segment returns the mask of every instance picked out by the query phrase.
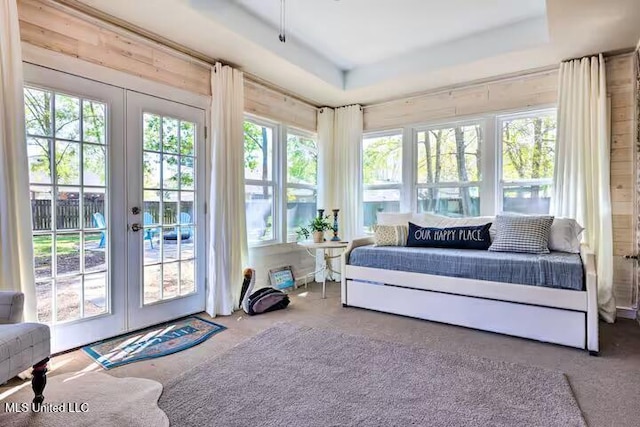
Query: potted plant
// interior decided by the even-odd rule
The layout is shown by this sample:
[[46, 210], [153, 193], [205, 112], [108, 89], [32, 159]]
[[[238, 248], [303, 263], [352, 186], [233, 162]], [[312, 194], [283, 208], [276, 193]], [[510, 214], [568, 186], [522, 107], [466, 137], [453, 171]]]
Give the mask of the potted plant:
[[333, 226], [330, 220], [329, 221], [330, 215], [324, 216], [318, 216], [314, 218], [308, 223], [307, 227], [300, 227], [297, 231], [298, 240], [302, 238], [307, 239], [312, 235], [314, 243], [320, 243], [324, 242], [324, 232], [328, 230], [333, 230]]

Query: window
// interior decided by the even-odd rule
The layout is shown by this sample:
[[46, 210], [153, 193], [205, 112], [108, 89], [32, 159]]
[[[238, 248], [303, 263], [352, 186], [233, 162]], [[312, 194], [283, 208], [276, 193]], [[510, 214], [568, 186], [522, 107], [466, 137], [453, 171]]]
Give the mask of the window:
[[287, 157], [287, 185], [286, 204], [287, 210], [286, 221], [288, 242], [295, 242], [297, 238], [296, 230], [301, 226], [305, 226], [316, 215], [317, 203], [317, 171], [318, 153], [317, 142], [313, 136], [299, 131], [290, 131], [287, 135], [286, 151]]
[[364, 226], [365, 232], [372, 232], [372, 227], [376, 222], [377, 212], [396, 212], [400, 210], [402, 183], [402, 132], [397, 132], [367, 135], [363, 138], [362, 155], [363, 201]]
[[[528, 214], [548, 214], [552, 193], [557, 121], [556, 109], [550, 108], [506, 114], [490, 114], [457, 122], [430, 124], [393, 131], [377, 132], [364, 135], [362, 150], [362, 192], [365, 232], [370, 232], [377, 219], [377, 213], [399, 211], [429, 212], [452, 217], [491, 215], [504, 211]], [[407, 135], [412, 135], [411, 140], [407, 140]]]
[[276, 186], [273, 173], [274, 155], [274, 136], [276, 132], [276, 127], [251, 121], [244, 121], [244, 151], [246, 216], [248, 240], [249, 244], [253, 244], [275, 240], [273, 217], [275, 212], [275, 202]]
[[430, 212], [450, 216], [476, 216], [480, 214], [481, 158], [481, 153], [483, 142], [483, 126], [481, 122], [462, 125], [437, 127], [418, 131], [416, 135], [417, 151], [416, 162], [417, 182], [416, 186], [417, 206], [417, 212]]
[[501, 135], [501, 174], [500, 187], [502, 210], [508, 212], [515, 212], [527, 214], [548, 214], [550, 205], [553, 180], [557, 120], [555, 110], [546, 110], [511, 116], [504, 116], [499, 118], [499, 127]]
[[296, 240], [296, 230], [315, 215], [317, 199], [317, 144], [315, 135], [279, 124], [254, 118], [248, 118], [244, 123], [244, 154], [246, 215], [248, 242], [250, 246], [281, 242], [292, 242]]

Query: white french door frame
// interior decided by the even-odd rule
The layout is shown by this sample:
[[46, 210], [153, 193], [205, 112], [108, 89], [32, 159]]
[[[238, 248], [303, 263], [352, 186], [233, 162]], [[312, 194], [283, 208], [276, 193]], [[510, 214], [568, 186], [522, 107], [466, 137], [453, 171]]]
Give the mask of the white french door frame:
[[[24, 63], [25, 85], [30, 85], [82, 98], [88, 98], [107, 104], [106, 119], [106, 138], [108, 154], [106, 169], [107, 173], [108, 203], [107, 222], [108, 274], [106, 296], [107, 309], [105, 314], [59, 323], [51, 324], [52, 344], [52, 353], [77, 347], [125, 332], [127, 328], [126, 319], [125, 271], [126, 265], [126, 252], [116, 249], [125, 247], [125, 234], [118, 231], [126, 229], [125, 182], [123, 174], [118, 173], [116, 165], [124, 163], [124, 116], [125, 98], [123, 89], [32, 64]], [[52, 293], [52, 300], [57, 296]]]
[[[133, 91], [126, 91], [126, 167], [127, 195], [127, 206], [125, 216], [127, 220], [128, 259], [127, 278], [127, 325], [129, 330], [135, 330], [188, 315], [205, 311], [206, 237], [208, 231], [206, 215], [207, 178], [206, 169], [208, 164], [205, 140], [206, 111], [198, 108]], [[196, 123], [195, 140], [196, 168], [195, 173], [195, 199], [194, 208], [196, 238], [194, 248], [196, 252], [194, 285], [196, 292], [144, 305], [143, 256], [144, 244], [143, 235], [144, 231], [133, 231], [131, 225], [135, 223], [143, 224], [143, 188], [142, 177], [143, 135], [142, 122], [144, 112]], [[134, 207], [141, 209], [137, 215], [131, 211]]]

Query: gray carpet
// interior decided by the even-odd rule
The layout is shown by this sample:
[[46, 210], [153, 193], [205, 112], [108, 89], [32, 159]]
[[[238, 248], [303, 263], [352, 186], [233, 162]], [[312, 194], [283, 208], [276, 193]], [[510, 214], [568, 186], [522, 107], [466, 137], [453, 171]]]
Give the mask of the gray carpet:
[[408, 425], [439, 426], [586, 426], [565, 375], [559, 372], [455, 354], [443, 353], [319, 329], [280, 324], [235, 347], [226, 353], [186, 372], [166, 385], [158, 404], [168, 416], [172, 425], [187, 426], [404, 426]]

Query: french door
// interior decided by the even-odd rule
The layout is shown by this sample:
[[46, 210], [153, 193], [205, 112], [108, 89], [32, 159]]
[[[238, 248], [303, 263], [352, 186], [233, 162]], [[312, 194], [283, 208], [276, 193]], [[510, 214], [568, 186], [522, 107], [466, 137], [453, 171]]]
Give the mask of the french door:
[[25, 108], [26, 142], [28, 151], [38, 320], [51, 326], [52, 350], [57, 352], [204, 310], [204, 235], [204, 157], [204, 114], [202, 110], [25, 63]]
[[127, 182], [129, 230], [128, 241], [128, 282], [133, 285], [128, 288], [128, 324], [132, 330], [204, 310], [204, 262], [197, 262], [204, 257], [204, 165], [204, 110], [133, 92], [127, 92]]

